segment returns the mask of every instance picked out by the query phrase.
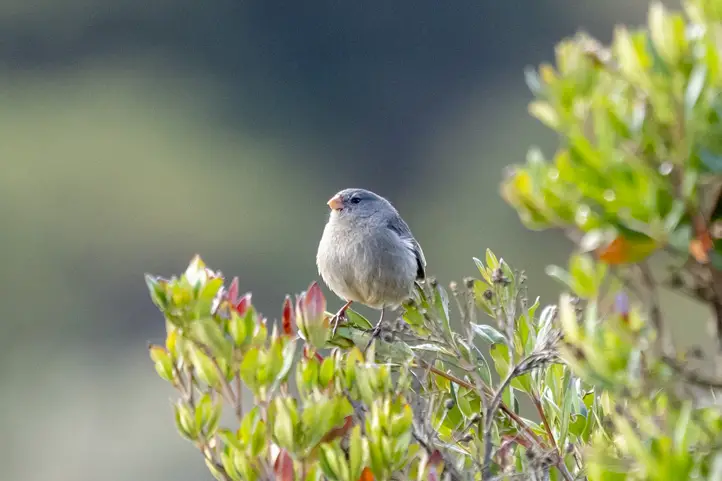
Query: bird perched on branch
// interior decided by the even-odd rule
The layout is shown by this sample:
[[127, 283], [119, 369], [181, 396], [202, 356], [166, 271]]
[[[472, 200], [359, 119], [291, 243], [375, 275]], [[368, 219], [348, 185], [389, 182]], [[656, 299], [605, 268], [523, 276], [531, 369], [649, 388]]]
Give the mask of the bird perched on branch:
[[388, 200], [370, 191], [357, 188], [348, 188], [340, 191], [327, 202], [331, 211], [320, 242], [317, 254], [317, 267], [322, 278], [329, 288], [346, 302], [333, 318], [333, 332], [334, 336], [340, 319], [344, 317], [346, 309], [354, 302], [382, 311], [369, 343], [379, 333], [386, 309], [393, 309], [411, 297], [415, 281], [426, 279], [426, 261], [422, 250], [406, 223]]

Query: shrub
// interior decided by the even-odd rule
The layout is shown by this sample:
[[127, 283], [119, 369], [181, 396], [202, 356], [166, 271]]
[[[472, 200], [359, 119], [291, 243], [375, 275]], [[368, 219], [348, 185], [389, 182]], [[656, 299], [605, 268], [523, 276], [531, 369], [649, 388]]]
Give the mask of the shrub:
[[[556, 63], [526, 73], [535, 97], [529, 111], [559, 135], [559, 148], [550, 160], [532, 148], [525, 164], [513, 168], [502, 184], [502, 194], [530, 229], [560, 229], [578, 243], [566, 267], [548, 268], [564, 289], [557, 304], [543, 307], [527, 295], [524, 275], [488, 250], [483, 260], [475, 259], [480, 275], [444, 288], [429, 278], [369, 345], [372, 323], [351, 309], [336, 335], [331, 335], [325, 297], [315, 282], [293, 300], [287, 296], [276, 322], [270, 322], [254, 308], [250, 294], [240, 295], [237, 278], [228, 283], [196, 257], [182, 276], [167, 279], [146, 275], [150, 295], [166, 319], [167, 337], [163, 346], [151, 345], [150, 354], [158, 374], [180, 392], [174, 407], [177, 430], [200, 450], [211, 473], [219, 480], [492, 480], [511, 479], [668, 480], [697, 479], [722, 480], [722, 411], [717, 401], [722, 379], [716, 368], [722, 355], [722, 266], [720, 190], [722, 175], [722, 0], [688, 0], [680, 14], [653, 3], [646, 28], [633, 31], [619, 26], [609, 49], [582, 33], [557, 45]], [[720, 353], [713, 359], [678, 351], [669, 334], [657, 298], [662, 284], [709, 305]], [[659, 280], [648, 264], [652, 258], [668, 266], [667, 280]], [[228, 423], [220, 422], [223, 409], [231, 413]]]

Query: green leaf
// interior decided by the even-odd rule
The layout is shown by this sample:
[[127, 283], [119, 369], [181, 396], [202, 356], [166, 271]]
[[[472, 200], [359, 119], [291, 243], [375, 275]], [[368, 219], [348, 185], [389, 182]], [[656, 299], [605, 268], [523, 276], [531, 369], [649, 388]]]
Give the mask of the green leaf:
[[201, 318], [210, 316], [214, 300], [223, 285], [223, 279], [219, 277], [208, 280], [202, 287], [197, 298], [195, 308], [195, 314], [197, 318]]
[[212, 318], [208, 317], [197, 320], [191, 324], [191, 329], [194, 336], [201, 344], [206, 346], [211, 349], [212, 355], [223, 358], [230, 362], [232, 355], [232, 346], [229, 340], [225, 338], [220, 326]]
[[265, 379], [264, 384], [275, 384], [284, 365], [284, 355], [283, 338], [277, 337], [272, 343], [267, 352], [266, 361], [264, 368], [267, 372]]
[[450, 325], [449, 310], [449, 300], [446, 291], [438, 284], [434, 290], [434, 305], [437, 313], [440, 318], [441, 323], [448, 340], [453, 343], [453, 332]]
[[161, 311], [165, 311], [168, 305], [168, 299], [165, 288], [166, 286], [166, 282], [161, 280], [157, 277], [149, 274], [145, 274], [145, 281], [149, 291], [152, 301]]
[[546, 267], [545, 271], [547, 275], [560, 281], [562, 284], [571, 289], [573, 285], [572, 277], [567, 271], [560, 267], [553, 265], [551, 265]]
[[[227, 429], [220, 429], [217, 433], [218, 436], [226, 446], [229, 446], [237, 450], [243, 450], [243, 446], [240, 442], [236, 434]], [[243, 426], [240, 428], [243, 429]]]
[[489, 274], [488, 269], [486, 268], [481, 260], [473, 256], [473, 260], [477, 267], [482, 277], [486, 282], [486, 286], [488, 286], [492, 284], [490, 275]]
[[530, 373], [526, 373], [522, 375], [515, 377], [511, 382], [511, 386], [512, 386], [521, 391], [528, 394], [532, 392], [531, 387], [532, 379]]
[[577, 386], [571, 373], [568, 369], [565, 373], [565, 386], [564, 397], [560, 417], [561, 423], [558, 444], [565, 447], [566, 443], [571, 419], [572, 410], [574, 406], [579, 404], [579, 396]]
[[196, 405], [194, 418], [195, 424], [195, 428], [199, 433], [203, 433], [205, 425], [206, 425], [211, 414], [212, 408], [212, 402], [209, 393], [203, 393], [198, 400]]
[[280, 447], [282, 447], [292, 452], [294, 450], [298, 448], [295, 443], [293, 414], [289, 411], [290, 406], [279, 399], [275, 404], [276, 408], [273, 430], [273, 435]]
[[207, 355], [199, 348], [194, 345], [190, 345], [188, 350], [189, 354], [189, 359], [195, 369], [197, 374], [201, 381], [216, 389], [221, 388], [220, 375], [211, 358]]
[[690, 116], [704, 88], [707, 75], [707, 65], [703, 63], [698, 63], [693, 69], [690, 75], [688, 83], [685, 92], [684, 103], [685, 115]]
[[566, 337], [569, 342], [574, 343], [579, 342], [581, 334], [577, 317], [573, 306], [572, 306], [570, 297], [566, 294], [561, 294], [559, 306], [559, 318], [561, 326]]
[[364, 468], [363, 443], [361, 432], [361, 425], [357, 425], [352, 428], [349, 440], [349, 470], [351, 478], [354, 481], [359, 479]]
[[188, 440], [193, 441], [197, 440], [199, 433], [195, 425], [195, 420], [193, 414], [188, 406], [179, 401], [173, 405], [174, 409], [174, 415], [176, 426], [181, 436]]
[[508, 345], [501, 343], [496, 343], [491, 345], [490, 350], [490, 354], [494, 362], [497, 373], [503, 378], [504, 378], [508, 375], [510, 367], [510, 355]]
[[381, 479], [385, 479], [385, 464], [382, 452], [380, 440], [375, 440], [367, 439], [368, 450], [369, 452], [371, 469], [375, 477]]
[[[440, 375], [434, 373], [433, 378], [437, 387], [443, 391], [448, 390], [451, 383], [447, 378]], [[434, 367], [440, 371], [445, 372], [444, 364], [438, 359], [434, 363]]]
[[326, 386], [330, 383], [333, 378], [335, 370], [335, 361], [333, 357], [326, 357], [322, 363], [319, 372], [319, 384], [322, 386]]
[[515, 389], [512, 387], [508, 387], [504, 392], [502, 396], [503, 402], [513, 411], [518, 415], [520, 409], [518, 400], [514, 393]]
[[434, 352], [442, 354], [449, 356], [454, 356], [449, 350], [442, 346], [436, 344], [430, 343], [423, 343], [425, 344], [414, 345], [410, 347], [414, 351], [419, 351]]
[[294, 361], [295, 355], [296, 343], [296, 339], [292, 339], [284, 346], [283, 351], [283, 362], [282, 366], [277, 375], [275, 380], [277, 384], [278, 383], [285, 381], [292, 366]]
[[156, 371], [162, 379], [170, 382], [174, 382], [174, 375], [173, 364], [169, 352], [161, 346], [152, 345], [149, 349], [150, 358], [154, 361]]
[[257, 480], [258, 476], [250, 461], [243, 452], [237, 451], [234, 454], [233, 460], [234, 466], [236, 470], [242, 477], [244, 481]]
[[418, 310], [415, 306], [409, 306], [405, 308], [403, 315], [404, 321], [409, 325], [415, 327], [420, 327], [424, 325], [425, 321], [424, 317]]
[[366, 330], [373, 329], [373, 324], [363, 316], [352, 310], [348, 308], [345, 312], [347, 321], [349, 325], [357, 329]]
[[247, 346], [251, 341], [254, 333], [255, 323], [255, 311], [253, 306], [249, 306], [243, 316], [240, 316], [235, 310], [231, 310], [231, 317], [228, 324], [229, 332], [236, 346], [241, 347]]
[[471, 405], [469, 401], [464, 394], [458, 397], [458, 407], [462, 414], [466, 419], [470, 419], [475, 413], [472, 409]]
[[594, 263], [589, 255], [574, 255], [570, 260], [570, 273], [572, 281], [572, 288], [577, 295], [582, 298], [591, 298], [596, 294], [597, 288]]
[[209, 415], [206, 420], [204, 427], [207, 437], [212, 437], [217, 433], [223, 408], [223, 402], [217, 401], [212, 403]]
[[687, 453], [689, 446], [690, 429], [691, 427], [690, 420], [692, 415], [693, 407], [691, 402], [685, 402], [682, 406], [674, 431], [674, 446], [677, 451], [683, 453]]
[[506, 339], [503, 334], [490, 325], [482, 324], [476, 324], [472, 323], [471, 326], [474, 333], [480, 336], [487, 342], [492, 345], [499, 343], [506, 344]]
[[308, 390], [312, 390], [318, 388], [318, 376], [320, 368], [320, 362], [314, 357], [303, 361], [299, 365], [299, 371], [301, 382], [299, 383], [299, 387], [304, 387]]
[[221, 454], [221, 463], [226, 473], [230, 477], [232, 481], [244, 481], [237, 469], [234, 463], [232, 451], [224, 450]]
[[257, 375], [259, 356], [259, 351], [255, 348], [251, 348], [244, 356], [239, 368], [241, 378], [248, 387], [255, 392], [258, 388]]
[[538, 331], [535, 344], [533, 350], [540, 349], [547, 340], [553, 326], [552, 322], [555, 316], [557, 309], [553, 304], [544, 308], [541, 313], [538, 325]]
[[487, 268], [493, 271], [499, 267], [499, 261], [495, 254], [489, 249], [487, 248], [485, 252], [485, 259]]
[[484, 383], [488, 386], [490, 386], [492, 382], [491, 377], [491, 372], [489, 364], [485, 357], [479, 353], [477, 365], [477, 371]]

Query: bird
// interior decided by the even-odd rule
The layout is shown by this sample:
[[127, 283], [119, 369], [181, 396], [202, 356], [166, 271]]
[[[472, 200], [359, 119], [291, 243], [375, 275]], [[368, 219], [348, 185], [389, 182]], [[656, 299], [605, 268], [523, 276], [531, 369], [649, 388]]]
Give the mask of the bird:
[[331, 210], [319, 243], [316, 259], [318, 271], [327, 287], [346, 302], [333, 317], [332, 338], [335, 334], [340, 319], [344, 318], [346, 309], [355, 302], [381, 311], [380, 318], [373, 330], [367, 349], [380, 331], [386, 309], [395, 309], [412, 296], [415, 283], [425, 280], [427, 264], [422, 248], [397, 210], [387, 199], [373, 192], [360, 188], [347, 188], [336, 193], [327, 203]]

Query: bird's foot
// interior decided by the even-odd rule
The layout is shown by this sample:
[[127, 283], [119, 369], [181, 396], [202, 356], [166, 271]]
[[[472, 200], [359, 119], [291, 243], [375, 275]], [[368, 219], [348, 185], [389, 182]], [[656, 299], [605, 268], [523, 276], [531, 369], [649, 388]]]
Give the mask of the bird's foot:
[[364, 355], [368, 350], [375, 339], [378, 338], [381, 332], [381, 323], [379, 322], [374, 328], [371, 332], [371, 336], [364, 349], [363, 351]]
[[332, 332], [331, 336], [332, 340], [335, 337], [339, 323], [342, 319], [347, 321], [346, 313], [346, 309], [350, 306], [350, 302], [342, 307], [331, 319], [332, 325]]
[[380, 318], [376, 325], [372, 331], [371, 336], [366, 346], [363, 351], [363, 354], [367, 354], [366, 353], [375, 339], [380, 335], [381, 331], [382, 324], [384, 319], [384, 309], [382, 309]]

